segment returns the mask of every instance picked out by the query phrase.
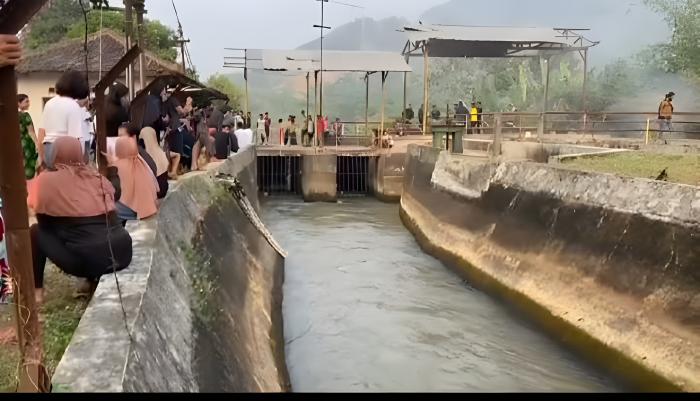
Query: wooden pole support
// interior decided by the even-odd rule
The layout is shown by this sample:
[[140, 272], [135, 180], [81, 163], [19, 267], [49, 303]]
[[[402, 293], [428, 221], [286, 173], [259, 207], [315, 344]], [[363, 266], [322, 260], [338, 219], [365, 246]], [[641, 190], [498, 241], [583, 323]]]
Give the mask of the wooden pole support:
[[[50, 380], [43, 365], [43, 355], [41, 333], [34, 293], [34, 277], [27, 203], [27, 191], [19, 129], [19, 116], [16, 108], [17, 96], [17, 85], [14, 67], [8, 66], [0, 68], [0, 139], [0, 195], [3, 201], [7, 241], [7, 254], [14, 282], [17, 328], [17, 334], [21, 359], [19, 367], [19, 392], [48, 392], [50, 385]], [[5, 2], [0, 9], [0, 33], [15, 35], [48, 0], [11, 0]]]

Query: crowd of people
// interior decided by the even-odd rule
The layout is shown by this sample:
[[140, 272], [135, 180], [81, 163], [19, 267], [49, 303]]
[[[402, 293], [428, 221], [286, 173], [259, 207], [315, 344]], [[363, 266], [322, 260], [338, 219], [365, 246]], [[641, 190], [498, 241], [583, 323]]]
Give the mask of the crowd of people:
[[285, 122], [283, 118], [278, 120], [278, 128], [280, 145], [285, 146], [296, 146], [300, 145], [305, 147], [314, 146], [323, 146], [329, 142], [332, 135], [339, 140], [344, 136], [345, 127], [340, 118], [336, 118], [332, 125], [328, 116], [324, 116], [318, 115], [315, 122], [313, 117], [302, 110], [299, 123], [295, 115], [289, 115]]
[[[167, 86], [158, 87], [147, 95], [141, 124], [130, 121], [133, 113], [127, 100], [128, 88], [117, 82], [109, 88], [102, 112], [96, 115], [92, 108], [90, 88], [84, 74], [70, 70], [61, 76], [55, 86], [55, 96], [46, 102], [40, 122], [35, 124], [28, 112], [31, 100], [25, 93], [17, 96], [20, 138], [28, 196], [27, 205], [37, 222], [30, 227], [35, 284], [35, 296], [38, 303], [43, 303], [44, 272], [48, 259], [65, 273], [83, 279], [80, 292], [88, 294], [93, 291], [102, 275], [128, 268], [132, 257], [132, 240], [126, 228], [126, 222], [147, 219], [157, 214], [159, 203], [168, 193], [170, 181], [186, 170], [198, 170], [202, 161], [225, 160], [232, 154], [253, 145], [255, 139], [250, 126], [250, 116], [231, 110], [224, 111], [212, 104], [198, 108], [189, 97], [182, 105]], [[7, 302], [12, 292], [10, 267], [5, 254], [3, 221], [0, 215], [0, 302]], [[103, 118], [108, 142], [106, 150], [97, 148], [95, 133], [96, 118]], [[264, 141], [269, 137], [270, 123], [263, 120], [261, 133]], [[108, 164], [101, 174], [97, 168], [101, 154]]]
[[[483, 126], [483, 106], [481, 101], [473, 100], [470, 108], [462, 99], [454, 106], [454, 117], [457, 124], [474, 128]], [[420, 106], [417, 116], [411, 103], [404, 112], [403, 118], [405, 123], [411, 124], [413, 119], [417, 117], [418, 123], [422, 126], [425, 116], [424, 105]], [[433, 122], [440, 120], [443, 115], [436, 105], [432, 105], [431, 109], [428, 115]], [[450, 118], [450, 112], [448, 108], [446, 118]]]

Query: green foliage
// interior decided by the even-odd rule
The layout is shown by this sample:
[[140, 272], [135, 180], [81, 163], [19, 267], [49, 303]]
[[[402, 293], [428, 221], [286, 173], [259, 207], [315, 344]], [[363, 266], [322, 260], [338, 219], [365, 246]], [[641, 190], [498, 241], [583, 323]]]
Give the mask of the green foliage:
[[[121, 13], [114, 11], [104, 11], [102, 17], [102, 24], [103, 28], [113, 30], [117, 32], [124, 32], [124, 17]], [[67, 26], [68, 30], [65, 35], [66, 38], [82, 38], [85, 32], [85, 28], [83, 19], [81, 14], [80, 19]], [[88, 34], [92, 34], [98, 31], [100, 27], [100, 12], [88, 12]]]
[[[63, 39], [70, 38], [84, 38], [85, 30], [84, 19], [80, 4], [77, 0], [58, 0], [54, 5], [32, 21], [27, 41], [29, 48], [36, 49], [56, 43]], [[164, 60], [175, 61], [177, 55], [175, 37], [175, 32], [158, 21], [144, 20], [144, 28], [145, 47]], [[105, 29], [110, 29], [117, 32], [125, 33], [124, 15], [117, 11], [104, 11], [100, 13], [99, 9], [91, 9], [87, 14], [88, 34], [97, 33], [101, 26]]]
[[229, 105], [235, 109], [240, 109], [242, 101], [244, 96], [241, 90], [226, 76], [221, 74], [213, 74], [208, 80], [206, 84], [207, 86], [217, 90], [225, 94], [229, 97]]
[[190, 277], [193, 294], [193, 303], [192, 307], [194, 315], [208, 328], [215, 322], [220, 311], [216, 310], [215, 300], [214, 298], [219, 288], [217, 284], [218, 278], [214, 273], [210, 256], [201, 250], [187, 244], [181, 243], [180, 247], [184, 255], [187, 266], [187, 271]]
[[663, 14], [666, 21], [673, 30], [673, 37], [669, 43], [655, 45], [642, 54], [642, 60], [647, 61], [653, 66], [668, 72], [682, 72], [700, 78], [700, 0], [645, 0], [644, 2], [653, 9]]
[[35, 17], [30, 24], [30, 33], [28, 36], [26, 44], [29, 49], [35, 49], [58, 42], [65, 37], [71, 26], [84, 18], [79, 3], [75, 0], [56, 0], [52, 6]]
[[146, 48], [154, 52], [159, 57], [165, 60], [171, 61], [175, 61], [177, 57], [177, 50], [174, 48], [178, 45], [175, 40], [175, 32], [170, 28], [155, 20], [146, 20], [144, 24], [144, 36], [146, 44]]

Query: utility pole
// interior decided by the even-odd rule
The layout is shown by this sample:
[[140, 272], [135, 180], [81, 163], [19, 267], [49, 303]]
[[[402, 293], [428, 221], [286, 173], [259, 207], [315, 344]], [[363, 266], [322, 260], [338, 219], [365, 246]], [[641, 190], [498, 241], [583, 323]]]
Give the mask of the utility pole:
[[[321, 25], [313, 25], [314, 28], [320, 28], [321, 32], [320, 53], [320, 75], [319, 98], [319, 115], [323, 116], [323, 48], [324, 30], [332, 28], [324, 25], [324, 9], [325, 3], [329, 2], [329, 0], [316, 0], [321, 3]], [[315, 116], [314, 121], [317, 120]]]
[[[17, 86], [15, 71], [13, 66], [0, 67], [0, 121], [4, 121], [0, 129], [0, 139], [4, 145], [0, 149], [0, 191], [3, 201], [7, 241], [7, 253], [12, 272], [14, 284], [17, 337], [20, 353], [20, 363], [18, 364], [19, 392], [47, 392], [51, 383], [43, 363], [43, 351], [38, 309], [34, 292], [34, 278], [27, 204], [27, 193], [19, 131], [19, 116], [16, 108]], [[0, 33], [5, 34], [16, 35], [26, 24], [45, 4], [47, 0], [8, 0], [0, 2]]]
[[329, 2], [340, 5], [350, 7], [361, 9], [365, 9], [363, 7], [352, 4], [345, 3], [336, 1], [324, 0], [315, 0], [321, 3], [321, 25], [313, 25], [314, 28], [318, 28], [321, 30], [321, 34], [320, 38], [321, 42], [320, 51], [320, 76], [319, 99], [319, 115], [323, 115], [323, 70], [324, 60], [323, 56], [324, 50], [323, 44], [324, 38], [324, 30], [329, 30], [333, 28], [324, 25], [325, 9], [325, 3], [329, 3]]
[[[124, 12], [125, 18], [125, 55], [132, 46], [133, 36], [134, 38], [133, 31], [134, 24], [133, 21], [133, 0], [125, 0], [123, 1], [125, 8]], [[129, 98], [133, 100], [135, 91], [134, 90], [134, 76], [133, 65], [129, 65], [126, 72], [126, 77], [127, 85], [129, 89]]]
[[[136, 12], [137, 27], [138, 39], [137, 43], [140, 49], [144, 49], [144, 22], [145, 4], [145, 0], [133, 0], [133, 7]], [[138, 64], [139, 62], [139, 85], [141, 91], [145, 88], [145, 57], [142, 51], [139, 55]]]
[[184, 39], [184, 34], [177, 10], [175, 6], [174, 0], [172, 0], [173, 9], [174, 9], [178, 25], [178, 37], [175, 41], [179, 44], [182, 60], [182, 72], [185, 76], [187, 73], [187, 65], [185, 49], [185, 45], [191, 41], [188, 39]]

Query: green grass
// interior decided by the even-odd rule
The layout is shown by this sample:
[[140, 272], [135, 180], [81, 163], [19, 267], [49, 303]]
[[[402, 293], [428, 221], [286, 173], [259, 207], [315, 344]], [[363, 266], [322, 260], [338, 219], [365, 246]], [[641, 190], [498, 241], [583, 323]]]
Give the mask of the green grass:
[[657, 178], [663, 170], [667, 168], [668, 181], [681, 184], [700, 186], [700, 155], [675, 155], [638, 152], [628, 152], [605, 156], [581, 158], [563, 162], [567, 166], [581, 170], [616, 174], [624, 176], [653, 179]]
[[[61, 273], [58, 269], [52, 266], [47, 267], [45, 282], [45, 302], [42, 308], [41, 315], [44, 322], [43, 331], [44, 361], [50, 376], [53, 374], [64, 353], [73, 335], [88, 304], [87, 300], [74, 300], [75, 284], [74, 279]], [[16, 384], [17, 367], [19, 360], [19, 352], [16, 345], [3, 345], [0, 355], [0, 392], [9, 392], [14, 391]], [[14, 308], [5, 306], [0, 309], [0, 328], [6, 327], [13, 322]]]

